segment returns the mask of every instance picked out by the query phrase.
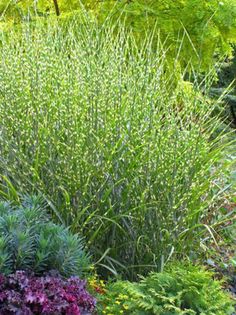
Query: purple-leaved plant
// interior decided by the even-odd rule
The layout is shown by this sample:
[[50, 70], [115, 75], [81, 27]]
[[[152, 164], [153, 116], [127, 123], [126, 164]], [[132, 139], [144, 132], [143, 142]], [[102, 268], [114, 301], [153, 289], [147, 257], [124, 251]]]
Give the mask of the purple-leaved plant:
[[95, 313], [96, 300], [86, 291], [86, 281], [82, 280], [77, 277], [70, 277], [68, 280], [55, 273], [49, 273], [43, 276], [39, 277], [33, 274], [29, 274], [23, 271], [17, 271], [17, 272], [8, 276], [0, 275], [0, 315], [10, 315], [14, 314], [21, 315], [35, 315], [39, 314], [52, 315], [90, 315]]

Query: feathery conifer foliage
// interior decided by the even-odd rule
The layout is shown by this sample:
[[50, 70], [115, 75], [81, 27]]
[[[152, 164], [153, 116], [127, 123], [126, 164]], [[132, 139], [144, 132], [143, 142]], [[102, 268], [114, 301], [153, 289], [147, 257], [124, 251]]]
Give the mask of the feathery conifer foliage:
[[227, 293], [223, 292], [222, 287], [222, 283], [212, 278], [213, 274], [205, 270], [198, 267], [189, 265], [187, 266], [174, 265], [169, 267], [166, 272], [160, 273], [151, 273], [146, 278], [142, 278], [141, 283], [133, 283], [125, 281], [119, 281], [108, 286], [105, 295], [101, 295], [100, 302], [104, 307], [100, 310], [101, 314], [147, 315], [151, 314], [156, 315], [196, 315], [200, 314], [215, 315], [230, 315], [234, 312], [233, 301]]

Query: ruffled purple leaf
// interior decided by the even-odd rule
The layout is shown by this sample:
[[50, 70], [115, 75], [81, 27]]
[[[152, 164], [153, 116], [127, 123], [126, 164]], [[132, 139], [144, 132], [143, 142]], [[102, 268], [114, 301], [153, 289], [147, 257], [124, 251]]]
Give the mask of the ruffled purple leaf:
[[12, 274], [7, 277], [0, 275], [0, 315], [10, 314], [23, 315], [39, 314], [52, 315], [90, 315], [95, 313], [96, 301], [86, 290], [86, 281], [82, 280], [77, 277], [72, 277], [68, 279], [64, 279], [60, 275], [53, 273], [48, 274], [44, 276], [38, 277], [33, 274], [28, 274], [23, 271], [18, 271], [14, 274]]

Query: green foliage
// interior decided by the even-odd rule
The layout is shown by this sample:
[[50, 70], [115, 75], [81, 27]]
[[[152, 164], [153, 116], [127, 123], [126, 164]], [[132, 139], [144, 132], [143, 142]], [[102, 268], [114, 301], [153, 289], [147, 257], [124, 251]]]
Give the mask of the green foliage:
[[223, 138], [219, 136], [210, 141], [219, 124], [218, 118], [212, 115], [215, 106], [199, 93], [199, 88], [183, 81], [183, 76], [170, 76], [165, 72], [166, 64], [165, 51], [160, 47], [153, 53], [151, 39], [147, 37], [140, 51], [133, 36], [121, 28], [119, 34], [114, 35], [113, 28], [108, 25], [102, 28], [84, 18], [84, 22], [72, 21], [65, 26], [49, 22], [23, 25], [22, 35], [12, 32], [2, 36], [2, 46], [0, 50], [0, 117], [1, 124], [0, 143], [0, 172], [8, 177], [17, 191], [42, 194], [51, 207], [54, 217], [84, 235], [96, 259], [105, 258], [100, 263], [111, 271], [121, 270], [131, 277], [137, 273], [144, 273], [151, 268], [160, 270], [173, 254], [190, 255], [199, 249], [202, 242], [213, 235], [218, 216], [212, 205], [221, 185], [222, 171], [221, 158], [225, 144]]
[[11, 273], [17, 270], [29, 270], [39, 274], [53, 269], [58, 270], [63, 276], [80, 275], [88, 268], [89, 263], [88, 258], [84, 252], [82, 242], [78, 235], [71, 234], [67, 228], [51, 223], [39, 197], [24, 197], [22, 205], [14, 206], [4, 202], [0, 203], [0, 273]]
[[236, 1], [227, 0], [223, 1], [213, 0], [215, 1], [181, 0], [176, 1], [170, 0], [136, 0], [127, 2], [126, 0], [117, 2], [118, 4], [114, 7], [113, 1], [106, 1], [100, 11], [106, 16], [113, 6], [111, 15], [114, 20], [118, 18], [121, 11], [127, 26], [133, 30], [138, 38], [142, 39], [145, 33], [156, 27], [159, 31], [161, 39], [169, 48], [167, 55], [170, 63], [177, 53], [181, 56], [179, 60], [183, 68], [191, 69], [193, 67], [199, 71], [206, 71], [214, 62], [214, 57], [220, 58], [226, 55], [230, 55], [232, 51], [231, 43], [236, 41]]
[[[226, 55], [231, 55], [232, 49], [231, 44], [236, 42], [236, 0], [214, 0], [210, 1], [206, 0], [137, 0], [129, 1], [125, 0], [119, 1], [107, 0], [103, 1], [85, 0], [81, 1], [75, 0], [57, 0], [61, 15], [81, 11], [81, 4], [102, 22], [108, 17], [113, 20], [115, 26], [118, 19], [123, 20], [127, 28], [133, 31], [137, 39], [142, 40], [146, 33], [155, 28], [159, 31], [160, 37], [156, 37], [156, 40], [162, 40], [168, 48], [167, 56], [170, 63], [178, 53], [182, 67], [188, 67], [189, 71], [193, 67], [198, 70], [205, 71], [211, 67], [216, 57], [220, 58]], [[2, 0], [0, 11], [5, 18], [13, 18], [17, 19], [24, 17], [31, 18], [34, 16], [44, 16], [50, 13], [54, 15], [55, 11], [53, 0], [40, 0], [36, 2], [32, 0], [18, 1], [20, 2]]]
[[147, 315], [181, 315], [205, 315], [221, 315], [232, 314], [234, 310], [232, 299], [221, 289], [221, 282], [212, 279], [212, 273], [198, 267], [189, 265], [188, 266], [172, 265], [167, 272], [159, 273], [151, 273], [147, 278], [143, 278], [139, 283], [133, 283], [126, 281], [120, 281], [108, 285], [106, 294], [100, 296], [101, 314]]

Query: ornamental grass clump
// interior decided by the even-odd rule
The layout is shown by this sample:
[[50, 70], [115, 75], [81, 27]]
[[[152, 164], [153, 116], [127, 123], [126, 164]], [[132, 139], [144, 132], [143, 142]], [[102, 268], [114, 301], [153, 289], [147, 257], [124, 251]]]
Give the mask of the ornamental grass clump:
[[23, 201], [22, 205], [14, 206], [8, 203], [0, 202], [0, 273], [7, 274], [20, 270], [32, 271], [38, 274], [52, 270], [56, 270], [64, 276], [81, 275], [89, 268], [89, 259], [87, 254], [85, 253], [82, 240], [78, 235], [74, 235], [66, 228], [51, 222], [39, 197], [25, 197]]
[[132, 279], [138, 272], [143, 274], [151, 269], [160, 271], [173, 255], [184, 256], [193, 256], [205, 247], [205, 242], [214, 235], [215, 229], [219, 224], [216, 208], [212, 206], [222, 187], [221, 182], [223, 170], [221, 160], [225, 143], [223, 135], [213, 136], [220, 123], [219, 118], [212, 115], [215, 105], [199, 92], [200, 86], [207, 94], [207, 78], [203, 80], [201, 86], [184, 82], [184, 75], [179, 70], [171, 71], [166, 60], [166, 49], [157, 41], [154, 49], [152, 34], [143, 39], [141, 47], [137, 45], [134, 37], [121, 26], [117, 28], [110, 24], [99, 26], [84, 16], [83, 21], [73, 19], [64, 23], [50, 20], [21, 25], [17, 32], [11, 32], [0, 36], [0, 173], [9, 179], [17, 191], [40, 193], [49, 204], [54, 219], [68, 226], [85, 237], [94, 257], [102, 267], [113, 273], [122, 272]]

